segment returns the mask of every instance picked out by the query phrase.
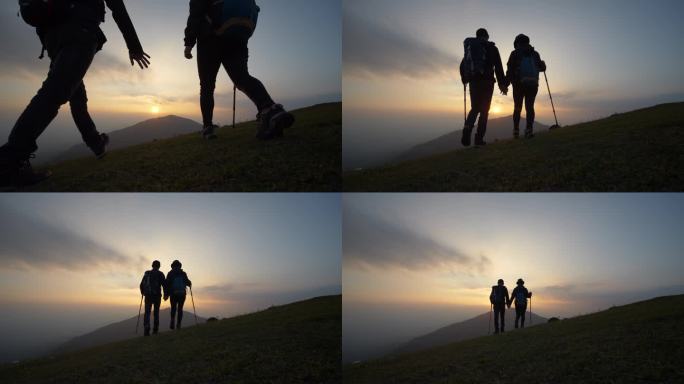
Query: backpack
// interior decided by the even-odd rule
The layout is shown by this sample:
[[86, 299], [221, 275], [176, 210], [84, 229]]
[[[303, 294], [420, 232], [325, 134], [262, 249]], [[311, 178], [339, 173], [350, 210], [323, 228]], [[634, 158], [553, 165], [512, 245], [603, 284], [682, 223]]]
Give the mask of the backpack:
[[486, 43], [477, 38], [467, 38], [464, 42], [464, 56], [462, 64], [462, 75], [465, 82], [469, 82], [477, 76], [483, 76], [486, 70], [487, 58]]
[[527, 303], [527, 291], [528, 290], [524, 289], [517, 288], [515, 299], [516, 306], [520, 306], [528, 304]]
[[490, 295], [490, 302], [491, 304], [495, 304], [503, 302], [505, 302], [505, 295], [502, 294], [501, 291], [503, 287], [499, 289], [498, 285], [496, 286], [492, 286], [492, 291]]
[[143, 293], [145, 296], [149, 296], [153, 294], [153, 290], [152, 283], [151, 278], [152, 280], [152, 271], [146, 271], [144, 276], [143, 283]]
[[260, 9], [254, 0], [216, 0], [211, 3], [210, 7], [209, 18], [216, 35], [222, 37], [234, 37], [236, 36], [250, 38], [253, 34], [257, 25]]
[[174, 295], [185, 295], [186, 293], [186, 282], [184, 277], [182, 274], [178, 274], [173, 278], [171, 287]]
[[520, 62], [518, 74], [518, 78], [522, 84], [532, 84], [537, 85], [539, 81], [539, 70], [536, 64], [535, 58], [533, 54], [523, 55]]
[[39, 27], [48, 25], [56, 20], [58, 12], [58, 6], [63, 5], [61, 0], [18, 0], [19, 12], [24, 22], [33, 27]]

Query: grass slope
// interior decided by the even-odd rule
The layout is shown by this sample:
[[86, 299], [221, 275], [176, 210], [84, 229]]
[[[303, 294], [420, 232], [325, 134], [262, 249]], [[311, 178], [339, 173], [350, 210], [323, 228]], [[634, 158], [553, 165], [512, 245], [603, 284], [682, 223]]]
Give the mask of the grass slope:
[[345, 383], [593, 383], [684, 383], [684, 367], [681, 362], [684, 357], [684, 337], [680, 323], [684, 315], [684, 295], [659, 298], [624, 306], [593, 314], [507, 333], [500, 336], [488, 336], [416, 353], [347, 366], [343, 370]]
[[267, 383], [341, 383], [341, 295], [317, 298], [284, 306], [274, 307], [267, 310], [156, 336], [125, 341], [70, 354], [23, 363], [0, 367], [0, 382], [5, 383]]
[[229, 126], [216, 130], [219, 138], [213, 141], [204, 141], [198, 133], [112, 151], [104, 159], [97, 161], [91, 156], [50, 166], [53, 174], [52, 178], [28, 190], [39, 191], [66, 191], [79, 192], [102, 191], [110, 192], [223, 191], [239, 192], [246, 191], [270, 192], [275, 191], [340, 191], [341, 184], [341, 103], [328, 103], [293, 111], [297, 120], [294, 126], [287, 130], [284, 138], [264, 143], [255, 138], [256, 122], [237, 124], [235, 131]]
[[485, 148], [468, 149], [376, 169], [348, 172], [344, 173], [344, 191], [581, 191], [684, 191], [684, 103], [671, 103], [613, 116], [608, 118], [567, 127], [529, 140], [510, 140], [489, 145]]

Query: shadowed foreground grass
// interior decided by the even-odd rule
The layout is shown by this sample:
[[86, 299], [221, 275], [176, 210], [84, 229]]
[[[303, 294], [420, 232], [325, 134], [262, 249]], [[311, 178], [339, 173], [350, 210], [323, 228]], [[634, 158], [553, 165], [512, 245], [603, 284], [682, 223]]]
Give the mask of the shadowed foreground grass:
[[275, 307], [259, 312], [146, 338], [139, 338], [69, 354], [12, 365], [0, 366], [0, 383], [7, 383], [240, 383], [341, 383], [341, 295], [317, 298], [288, 305]]
[[149, 143], [111, 152], [102, 160], [95, 160], [92, 156], [48, 166], [53, 173], [51, 178], [26, 191], [115, 192], [152, 192], [183, 191], [197, 192], [208, 191], [225, 192], [326, 191], [339, 191], [341, 187], [341, 103], [328, 103], [293, 111], [297, 121], [294, 126], [285, 131], [285, 137], [269, 142], [260, 142], [255, 137], [257, 122], [238, 124], [234, 130], [229, 126], [217, 129], [218, 140], [204, 141], [198, 133]]
[[523, 383], [684, 383], [684, 334], [681, 330], [681, 321], [684, 316], [684, 295], [664, 297], [611, 309], [598, 313], [510, 332], [499, 336], [492, 335], [411, 354], [390, 357], [369, 362], [344, 366], [344, 383]]
[[497, 191], [523, 192], [528, 191], [651, 191], [684, 191], [684, 103], [671, 103], [617, 115], [604, 119], [563, 128], [530, 140], [510, 140], [497, 142], [484, 148], [472, 148], [375, 169], [344, 172], [344, 191], [395, 191], [399, 192], [426, 191], [436, 192]]

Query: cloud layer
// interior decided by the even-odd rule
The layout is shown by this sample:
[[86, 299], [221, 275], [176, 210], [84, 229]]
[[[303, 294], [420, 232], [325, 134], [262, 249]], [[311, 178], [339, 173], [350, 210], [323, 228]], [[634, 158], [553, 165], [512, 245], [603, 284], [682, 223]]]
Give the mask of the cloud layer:
[[381, 76], [402, 76], [416, 78], [424, 78], [435, 77], [450, 73], [455, 76], [460, 59], [454, 55], [444, 52], [428, 44], [375, 23], [370, 22], [350, 12], [346, 12], [344, 16], [343, 37], [343, 61], [345, 75], [360, 76], [374, 75]]
[[138, 266], [140, 261], [109, 247], [63, 227], [19, 213], [6, 206], [0, 204], [0, 215], [2, 219], [0, 223], [0, 262], [3, 268], [32, 268], [78, 270], [87, 270], [109, 266]]
[[470, 273], [484, 271], [491, 263], [490, 259], [484, 255], [475, 256], [469, 255], [462, 251], [448, 246], [406, 227], [366, 215], [350, 207], [345, 207], [343, 219], [343, 262], [347, 265], [356, 267], [399, 268], [413, 270], [424, 270], [442, 268], [450, 268], [456, 271]]

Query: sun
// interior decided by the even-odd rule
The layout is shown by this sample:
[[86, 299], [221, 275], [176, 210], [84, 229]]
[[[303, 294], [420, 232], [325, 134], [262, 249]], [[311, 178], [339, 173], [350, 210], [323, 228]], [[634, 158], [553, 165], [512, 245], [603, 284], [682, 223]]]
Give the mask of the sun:
[[153, 114], [158, 114], [160, 111], [160, 107], [158, 105], [154, 105], [150, 107], [150, 112]]
[[497, 105], [493, 105], [491, 109], [491, 112], [495, 114], [498, 114], [502, 112], [502, 110], [501, 106]]

